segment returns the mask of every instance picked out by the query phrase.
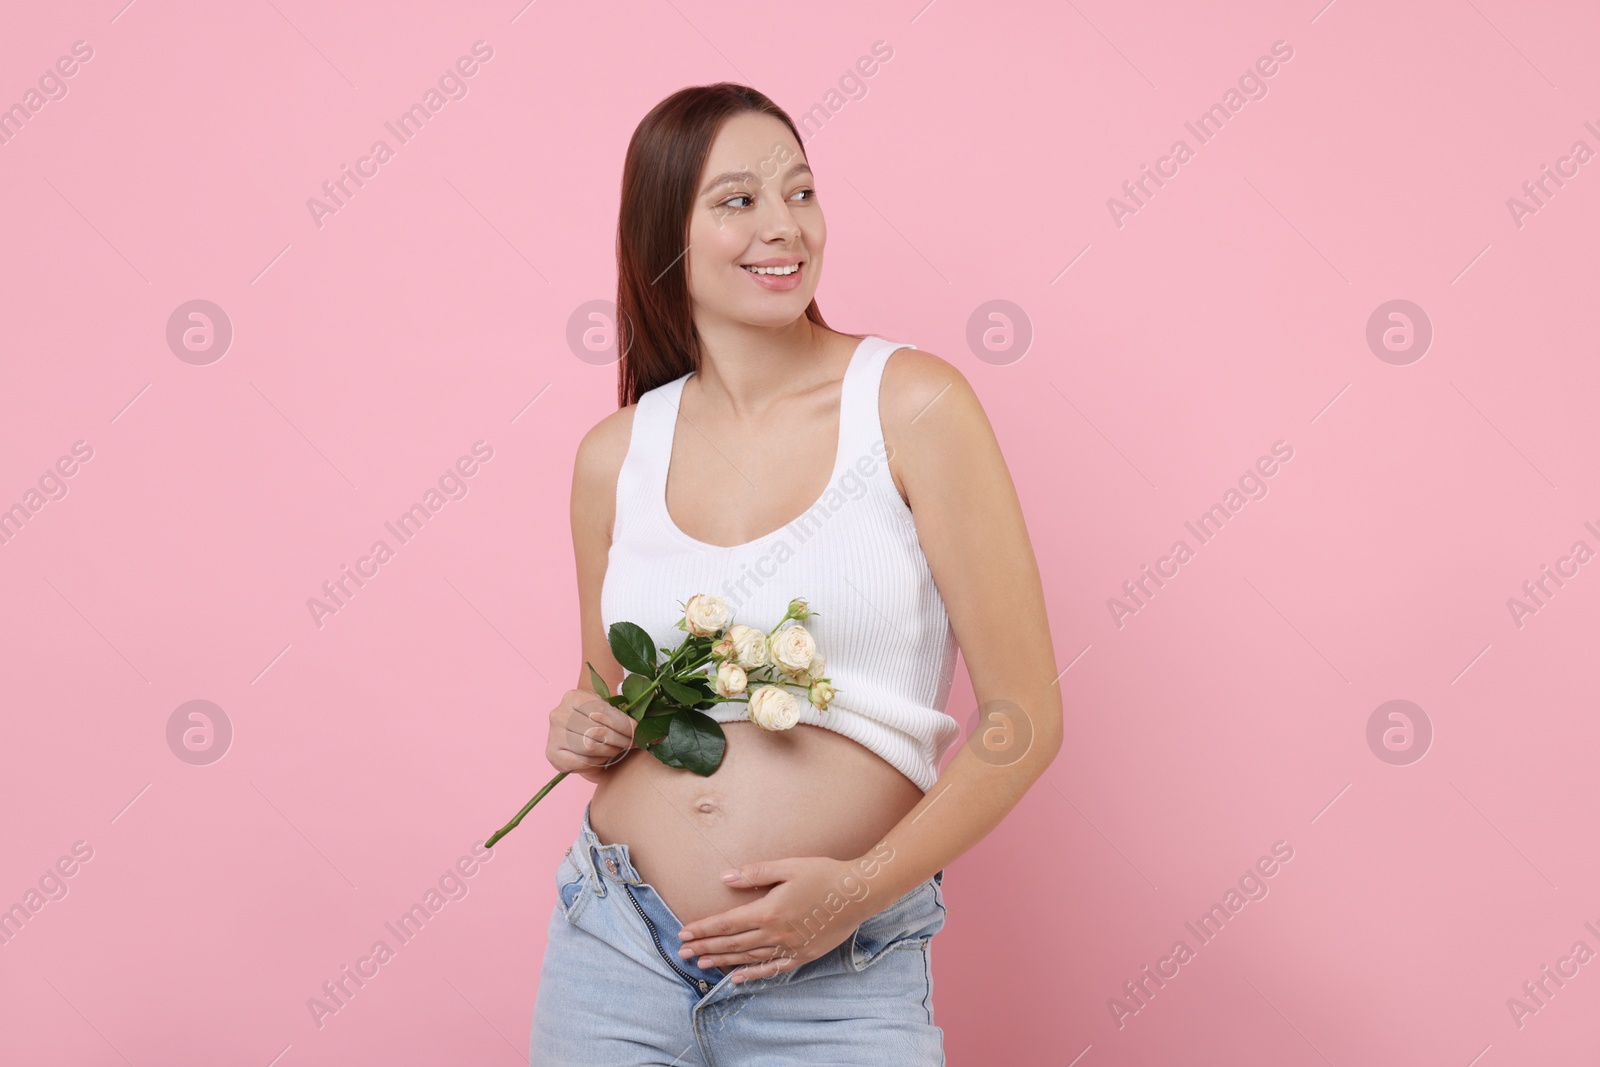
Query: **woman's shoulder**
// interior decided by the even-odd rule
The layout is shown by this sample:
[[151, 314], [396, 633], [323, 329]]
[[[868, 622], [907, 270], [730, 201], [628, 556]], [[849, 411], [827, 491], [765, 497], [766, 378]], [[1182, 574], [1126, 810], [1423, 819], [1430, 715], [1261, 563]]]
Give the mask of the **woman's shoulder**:
[[591, 492], [596, 496], [608, 500], [613, 498], [620, 473], [631, 446], [637, 415], [642, 403], [660, 403], [656, 398], [660, 391], [676, 383], [676, 379], [643, 392], [637, 401], [607, 414], [591, 427], [580, 441], [575, 455], [574, 492]]
[[981, 402], [967, 379], [952, 363], [929, 351], [915, 348], [899, 348], [892, 352], [884, 366], [880, 386], [880, 415], [885, 431], [908, 430], [915, 419], [919, 421], [937, 407], [943, 407], [941, 422], [952, 429], [971, 428], [974, 416], [985, 421]]
[[622, 468], [629, 449], [636, 404], [631, 404], [607, 415], [594, 425], [579, 442], [574, 462], [570, 507], [575, 538], [582, 532], [601, 548], [610, 544], [615, 522], [615, 501]]
[[606, 499], [614, 492], [619, 474], [630, 445], [634, 416], [639, 406], [635, 403], [609, 413], [590, 428], [579, 442], [574, 463], [574, 490], [593, 494], [595, 498]]
[[934, 482], [992, 477], [1006, 472], [990, 421], [970, 383], [954, 365], [932, 352], [904, 347], [893, 352], [883, 368], [879, 399], [880, 419], [885, 445], [892, 458], [891, 471], [903, 500], [917, 499], [919, 487]]

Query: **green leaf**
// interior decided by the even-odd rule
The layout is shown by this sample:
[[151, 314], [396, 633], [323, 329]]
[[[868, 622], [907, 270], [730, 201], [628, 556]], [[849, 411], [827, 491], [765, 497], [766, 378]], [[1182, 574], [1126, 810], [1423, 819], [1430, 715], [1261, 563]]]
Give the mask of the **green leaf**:
[[665, 693], [678, 703], [686, 707], [691, 707], [704, 698], [698, 689], [680, 682], [670, 677], [663, 677], [661, 687], [661, 691]]
[[725, 739], [721, 725], [706, 714], [692, 710], [684, 710], [666, 718], [669, 724], [667, 736], [647, 750], [667, 765], [688, 770], [702, 776], [710, 776], [719, 766], [725, 751]]
[[591, 683], [596, 693], [609, 700], [612, 695], [605, 681], [598, 673], [593, 666], [586, 661], [586, 665], [589, 670]]
[[692, 680], [690, 684], [699, 694], [694, 702], [684, 702], [695, 708], [702, 708], [709, 707], [724, 699], [717, 694], [713, 685], [709, 678], [705, 676], [699, 676]]
[[657, 718], [669, 715], [684, 708], [681, 704], [657, 690], [644, 709], [644, 717]]
[[[652, 684], [652, 679], [644, 675], [635, 673], [626, 675], [623, 681], [621, 694], [624, 698], [623, 708], [637, 701]], [[642, 717], [645, 707], [635, 707], [630, 714], [636, 719]]]
[[610, 647], [616, 661], [628, 671], [653, 678], [656, 670], [657, 649], [650, 635], [636, 624], [624, 621], [612, 624], [608, 634]]
[[635, 729], [633, 742], [636, 747], [645, 748], [665, 737], [669, 731], [671, 718], [667, 716], [654, 716], [640, 720]]

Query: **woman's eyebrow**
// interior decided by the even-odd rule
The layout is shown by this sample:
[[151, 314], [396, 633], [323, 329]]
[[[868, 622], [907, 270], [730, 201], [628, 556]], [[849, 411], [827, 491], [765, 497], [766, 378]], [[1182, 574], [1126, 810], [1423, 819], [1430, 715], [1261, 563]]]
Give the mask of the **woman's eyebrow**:
[[[751, 171], [741, 171], [724, 173], [711, 180], [702, 190], [702, 196], [723, 185], [743, 182], [760, 183], [759, 177]], [[806, 162], [799, 162], [792, 167], [781, 177], [786, 180], [802, 173], [809, 174], [814, 173]]]

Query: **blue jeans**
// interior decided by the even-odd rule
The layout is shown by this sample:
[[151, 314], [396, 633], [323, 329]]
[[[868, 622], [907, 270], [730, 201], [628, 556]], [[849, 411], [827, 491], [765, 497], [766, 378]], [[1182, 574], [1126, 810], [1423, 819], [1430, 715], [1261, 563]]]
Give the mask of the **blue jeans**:
[[729, 976], [738, 967], [704, 969], [678, 956], [680, 921], [631, 865], [627, 844], [602, 844], [591, 827], [587, 807], [579, 835], [556, 869], [558, 900], [550, 921], [534, 1014], [530, 1052], [532, 1067], [752, 1067], [848, 1065], [867, 1067], [944, 1067], [943, 1031], [932, 1023], [930, 941], [946, 922], [941, 871], [863, 922], [843, 943], [819, 958], [772, 977], [734, 984]]

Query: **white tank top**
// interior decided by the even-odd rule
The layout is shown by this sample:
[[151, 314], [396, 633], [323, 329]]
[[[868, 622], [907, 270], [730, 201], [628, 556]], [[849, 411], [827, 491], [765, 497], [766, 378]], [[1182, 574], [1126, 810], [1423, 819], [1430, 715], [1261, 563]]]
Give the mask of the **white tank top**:
[[[805, 596], [816, 615], [804, 621], [826, 663], [824, 672], [839, 692], [826, 711], [819, 712], [798, 688], [789, 688], [801, 707], [800, 722], [836, 731], [876, 753], [926, 792], [937, 779], [940, 758], [960, 733], [959, 724], [944, 712], [953, 678], [958, 646], [941, 597], [921, 548], [911, 510], [900, 497], [890, 477], [879, 414], [879, 389], [885, 365], [893, 350], [915, 347], [868, 336], [857, 346], [843, 380], [837, 455], [826, 491], [804, 514], [776, 532], [740, 545], [723, 547], [701, 542], [679, 530], [666, 509], [665, 489], [681, 391], [691, 372], [640, 395], [634, 416], [630, 444], [618, 477], [614, 531], [599, 603], [603, 627], [625, 620], [642, 626], [662, 650], [676, 647], [687, 634], [675, 626], [689, 597], [702, 592], [726, 598], [735, 622], [770, 631], [785, 614], [792, 598]], [[747, 718], [747, 703], [718, 703], [706, 712], [720, 723]]]

